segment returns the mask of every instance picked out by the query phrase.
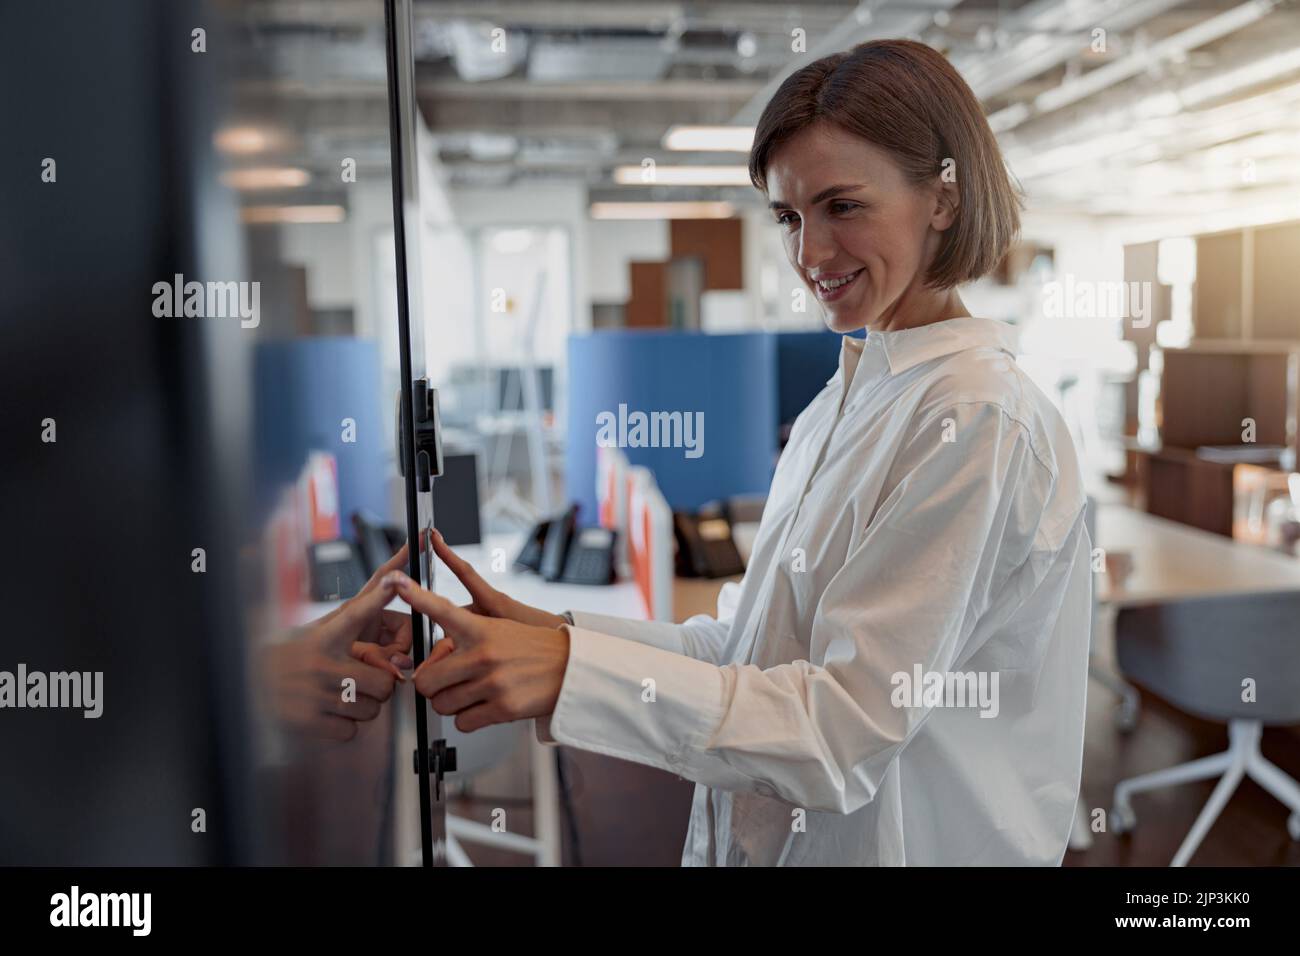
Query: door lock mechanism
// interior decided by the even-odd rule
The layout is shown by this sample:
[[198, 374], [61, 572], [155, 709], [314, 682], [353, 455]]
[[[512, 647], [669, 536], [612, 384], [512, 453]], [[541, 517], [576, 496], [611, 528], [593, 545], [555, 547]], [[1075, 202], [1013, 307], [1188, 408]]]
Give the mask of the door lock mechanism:
[[[431, 479], [443, 475], [443, 461], [440, 416], [437, 389], [430, 386], [427, 377], [412, 382], [412, 396], [415, 422], [413, 427], [416, 483], [418, 492], [431, 492]], [[397, 444], [397, 457], [401, 474], [404, 478], [408, 473], [408, 464], [405, 444], [402, 439], [404, 430], [401, 398], [399, 394], [396, 420], [398, 425]]]
[[[447, 747], [445, 739], [438, 739], [430, 746], [428, 754], [430, 775], [434, 778], [435, 799], [441, 800], [441, 785], [445, 775], [456, 771], [456, 747]], [[417, 774], [419, 770], [419, 749], [413, 750], [413, 768]]]

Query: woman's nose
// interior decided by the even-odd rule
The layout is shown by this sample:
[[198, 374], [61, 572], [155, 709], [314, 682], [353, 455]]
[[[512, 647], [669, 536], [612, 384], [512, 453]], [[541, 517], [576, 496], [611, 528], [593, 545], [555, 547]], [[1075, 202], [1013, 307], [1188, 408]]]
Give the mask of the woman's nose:
[[807, 272], [815, 270], [819, 266], [829, 261], [834, 254], [834, 245], [826, 231], [803, 224], [800, 230], [798, 256], [798, 264], [801, 269]]

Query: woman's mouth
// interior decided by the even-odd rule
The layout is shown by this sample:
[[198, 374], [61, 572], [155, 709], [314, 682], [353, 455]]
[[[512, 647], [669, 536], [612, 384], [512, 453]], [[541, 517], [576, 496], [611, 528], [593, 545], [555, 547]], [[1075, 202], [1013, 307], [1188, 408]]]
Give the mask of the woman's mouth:
[[853, 286], [863, 270], [859, 269], [853, 272], [814, 280], [813, 284], [818, 299], [823, 302], [831, 302], [844, 297]]

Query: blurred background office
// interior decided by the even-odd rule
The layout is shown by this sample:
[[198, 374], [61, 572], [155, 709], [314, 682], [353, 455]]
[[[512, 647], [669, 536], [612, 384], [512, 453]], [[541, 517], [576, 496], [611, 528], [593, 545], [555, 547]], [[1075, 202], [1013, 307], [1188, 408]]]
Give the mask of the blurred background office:
[[[1026, 366], [1061, 403], [1098, 475], [1131, 471], [1135, 439], [1157, 437], [1164, 351], [1189, 346], [1255, 354], [1294, 338], [1292, 261], [1300, 247], [1300, 186], [1295, 166], [1300, 24], [1294, 9], [1272, 3], [936, 2], [923, 3], [416, 4], [423, 316], [429, 371], [439, 388], [448, 441], [480, 452], [488, 527], [507, 526], [586, 492], [587, 477], [563, 473], [573, 340], [604, 335], [636, 342], [638, 333], [732, 335], [818, 331], [822, 320], [786, 263], [779, 236], [744, 170], [752, 123], [780, 79], [800, 63], [873, 37], [915, 36], [946, 52], [980, 96], [1028, 201], [1022, 244], [992, 278], [962, 292], [974, 313], [1017, 323]], [[321, 334], [374, 338], [384, 395], [395, 373], [391, 263], [388, 184], [381, 27], [371, 2], [238, 4], [237, 26], [250, 34], [221, 139], [252, 249], [281, 263], [276, 320]], [[1286, 418], [1260, 422], [1259, 445], [1286, 446]], [[777, 429], [806, 395], [779, 395]]]
[[[698, 464], [669, 449], [624, 449], [630, 463], [648, 465], [670, 509], [690, 513], [711, 502], [761, 498], [788, 423], [833, 372], [838, 346], [784, 258], [779, 235], [744, 169], [754, 121], [781, 78], [808, 60], [877, 37], [915, 37], [945, 52], [979, 96], [1028, 201], [1022, 241], [993, 277], [961, 291], [972, 312], [1018, 326], [1022, 365], [1060, 405], [1082, 450], [1099, 508], [1098, 559], [1103, 600], [1113, 578], [1139, 607], [1170, 581], [1152, 580], [1181, 543], [1147, 554], [1163, 524], [1138, 527], [1130, 544], [1108, 534], [1106, 506], [1121, 505], [1217, 536], [1212, 567], [1169, 572], [1195, 598], [1228, 572], [1243, 546], [1295, 563], [1300, 491], [1294, 480], [1300, 319], [1300, 13], [1290, 4], [1225, 0], [1083, 0], [879, 2], [429, 3], [414, 4], [420, 134], [421, 291], [428, 369], [440, 391], [448, 449], [474, 454], [484, 533], [514, 532], [576, 500], [584, 524], [597, 521], [594, 412], [630, 407], [704, 411], [708, 445]], [[288, 317], [315, 332], [376, 341], [382, 394], [390, 393], [396, 359], [387, 205], [384, 87], [373, 3], [247, 3], [237, 24], [251, 36], [224, 142], [253, 245], [282, 263]], [[1140, 708], [1134, 689], [1107, 677], [1119, 692], [1094, 684], [1083, 805], [1111, 811], [1110, 785], [1129, 775], [1220, 750], [1224, 724], [1159, 703]], [[1152, 793], [1144, 825], [1122, 840], [1108, 827], [1068, 863], [1162, 863], [1172, 856], [1212, 787], [1213, 780]], [[1300, 859], [1285, 830], [1290, 811], [1247, 781], [1226, 808], [1198, 860], [1276, 864]], [[588, 859], [604, 850], [607, 859], [673, 861], [676, 817], [656, 844], [646, 823], [588, 822]], [[718, 583], [677, 582], [672, 616], [709, 609]], [[1300, 762], [1295, 732], [1266, 730], [1265, 740], [1294, 776]], [[1284, 563], [1242, 575], [1269, 588], [1300, 588]], [[625, 765], [603, 785], [634, 791], [653, 775]], [[356, 182], [340, 180], [341, 157], [356, 159]], [[740, 413], [749, 423], [742, 440], [726, 445]], [[648, 839], [643, 854], [621, 839], [632, 830]]]
[[[754, 121], [782, 78], [813, 59], [874, 38], [914, 37], [944, 52], [979, 96], [1027, 201], [1021, 242], [991, 277], [960, 291], [971, 312], [1018, 327], [1021, 365], [1060, 406], [1082, 453], [1095, 505], [1098, 612], [1080, 817], [1067, 865], [1167, 865], [1183, 846], [1195, 863], [1268, 865], [1300, 863], [1300, 737], [1281, 698], [1300, 699], [1300, 662], [1292, 646], [1300, 613], [1300, 478], [1296, 474], [1300, 349], [1300, 8], [1268, 0], [947, 0], [788, 3], [764, 0], [413, 2], [413, 45], [418, 109], [415, 309], [429, 378], [439, 391], [448, 471], [439, 521], [490, 568], [496, 548], [512, 560], [532, 527], [577, 502], [577, 524], [619, 530], [617, 609], [678, 620], [710, 610], [723, 581], [736, 579], [789, 423], [835, 371], [839, 346], [786, 260], [778, 230], [745, 170]], [[336, 496], [319, 537], [360, 542], [351, 515], [400, 525], [403, 494], [390, 434], [400, 363], [382, 3], [377, 0], [251, 0], [216, 5], [232, 43], [212, 145], [263, 307], [249, 370], [256, 470], [247, 526], [281, 530], [318, 480]], [[510, 736], [452, 786], [452, 810], [468, 821], [461, 862], [494, 865], [543, 859], [532, 848], [472, 839], [504, 807], [530, 837], [543, 823], [549, 862], [674, 864], [680, 856], [691, 786], [665, 773], [566, 751], [557, 780], [537, 776], [527, 741]], [[596, 445], [596, 415], [632, 409], [704, 414], [704, 453], [696, 460], [677, 448], [623, 447], [617, 463]], [[1147, 791], [1123, 782], [1225, 751], [1229, 728], [1243, 768], [1262, 751], [1272, 763], [1203, 810], [1228, 765]], [[648, 531], [627, 517], [634, 503], [653, 511], [670, 549], [700, 548], [698, 561], [674, 560], [666, 580], [646, 563]], [[1223, 700], [1222, 678], [1262, 682], [1259, 712]], [[601, 590], [529, 593], [556, 610]], [[1220, 653], [1245, 620], [1258, 647]], [[1198, 601], [1270, 612], [1185, 614]], [[1168, 654], [1175, 643], [1201, 664], [1192, 678]], [[641, 485], [601, 483], [638, 466]], [[347, 596], [338, 577], [316, 601]]]

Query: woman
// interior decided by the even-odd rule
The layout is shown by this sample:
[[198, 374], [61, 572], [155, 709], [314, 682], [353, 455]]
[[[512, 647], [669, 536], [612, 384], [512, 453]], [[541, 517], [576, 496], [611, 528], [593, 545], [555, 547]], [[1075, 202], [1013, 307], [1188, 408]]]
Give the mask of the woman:
[[554, 741], [670, 770], [697, 783], [684, 864], [1058, 864], [1063, 856], [1079, 787], [1091, 589], [1081, 476], [1068, 432], [1055, 409], [1015, 365], [1013, 329], [967, 313], [955, 286], [986, 274], [1005, 256], [1018, 231], [1018, 200], [977, 100], [942, 55], [919, 43], [882, 40], [814, 62], [785, 80], [758, 123], [749, 166], [795, 268], [836, 332], [868, 331], [864, 340], [844, 337], [838, 371], [798, 419], [777, 468], [745, 578], [722, 595], [720, 618], [697, 617], [681, 625], [628, 621], [581, 613], [565, 618], [519, 604], [486, 583], [437, 539], [436, 551], [468, 587], [474, 603], [461, 609], [396, 575], [393, 586], [448, 633], [416, 675], [417, 688], [462, 730], [533, 716]]

